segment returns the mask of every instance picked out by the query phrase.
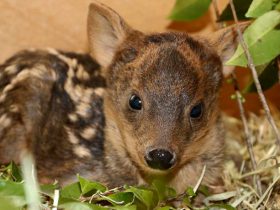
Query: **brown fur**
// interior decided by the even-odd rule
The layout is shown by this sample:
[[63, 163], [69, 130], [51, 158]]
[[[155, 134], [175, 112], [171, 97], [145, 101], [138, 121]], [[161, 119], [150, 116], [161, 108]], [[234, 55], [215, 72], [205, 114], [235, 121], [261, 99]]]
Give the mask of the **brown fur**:
[[[228, 58], [235, 48], [236, 34], [231, 28], [213, 35], [211, 39], [205, 38], [196, 39], [184, 33], [173, 32], [145, 34], [129, 27], [122, 18], [112, 10], [101, 4], [93, 3], [90, 7], [88, 22], [88, 32], [91, 54], [102, 67], [88, 56], [54, 51], [24, 51], [7, 60], [0, 68], [0, 161], [4, 163], [12, 160], [19, 161], [22, 150], [30, 150], [34, 153], [38, 168], [39, 178], [42, 182], [50, 182], [57, 178], [62, 184], [72, 181], [76, 173], [103, 182], [111, 187], [127, 184], [145, 184], [156, 178], [162, 178], [181, 193], [188, 186], [196, 183], [204, 165], [206, 166], [206, 173], [203, 180], [203, 184], [216, 184], [221, 173], [224, 139], [218, 104], [218, 96], [222, 81], [222, 58]], [[176, 164], [168, 170], [157, 170], [149, 167], [144, 158], [149, 149], [167, 149], [176, 154]], [[143, 109], [137, 112], [131, 110], [127, 105], [131, 94], [138, 94], [143, 102]], [[191, 108], [201, 101], [203, 105], [203, 115], [198, 119], [191, 119], [189, 115]]]

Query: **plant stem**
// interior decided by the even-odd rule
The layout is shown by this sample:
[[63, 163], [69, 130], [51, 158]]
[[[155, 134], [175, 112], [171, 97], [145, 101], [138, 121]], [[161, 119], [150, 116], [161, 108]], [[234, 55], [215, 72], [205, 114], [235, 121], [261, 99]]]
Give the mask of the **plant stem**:
[[[257, 169], [257, 165], [253, 150], [252, 137], [252, 136], [251, 132], [249, 128], [247, 119], [245, 115], [245, 112], [244, 107], [242, 101], [242, 96], [240, 92], [239, 86], [237, 81], [235, 73], [233, 72], [231, 75], [232, 81], [237, 99], [239, 110], [240, 110], [240, 114], [244, 130], [247, 147], [247, 148], [250, 158], [253, 170], [255, 171]], [[254, 181], [257, 191], [260, 197], [262, 195], [262, 191], [260, 177], [259, 175], [254, 175]]]
[[218, 21], [219, 16], [220, 16], [218, 8], [217, 0], [212, 0], [213, 5], [216, 18], [216, 21]]
[[248, 63], [248, 67], [250, 68], [254, 81], [258, 94], [259, 98], [261, 102], [265, 112], [268, 120], [272, 128], [279, 148], [278, 152], [280, 152], [280, 134], [275, 122], [271, 114], [269, 107], [267, 103], [264, 95], [259, 81], [257, 72], [254, 65], [252, 57], [250, 53], [247, 45], [246, 42], [245, 42], [240, 29], [238, 19], [236, 13], [235, 7], [233, 3], [233, 0], [229, 0], [230, 5], [234, 19], [236, 25], [236, 29], [237, 31], [239, 40], [242, 47], [245, 53]]

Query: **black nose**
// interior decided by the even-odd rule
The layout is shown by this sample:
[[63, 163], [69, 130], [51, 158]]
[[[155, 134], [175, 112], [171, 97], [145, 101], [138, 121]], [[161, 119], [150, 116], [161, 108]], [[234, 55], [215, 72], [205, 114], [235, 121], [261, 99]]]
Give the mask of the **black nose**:
[[145, 157], [145, 159], [147, 163], [151, 168], [156, 169], [165, 170], [170, 168], [174, 165], [175, 161], [175, 157], [172, 153], [167, 150], [161, 149], [156, 149], [149, 152], [148, 153]]

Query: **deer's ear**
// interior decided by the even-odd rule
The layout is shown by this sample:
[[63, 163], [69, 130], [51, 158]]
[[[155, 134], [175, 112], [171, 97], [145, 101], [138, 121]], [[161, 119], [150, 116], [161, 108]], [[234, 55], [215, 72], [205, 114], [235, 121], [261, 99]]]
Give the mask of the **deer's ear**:
[[88, 21], [88, 37], [91, 55], [98, 61], [101, 66], [106, 67], [111, 63], [116, 52], [117, 48], [124, 40], [128, 33], [130, 33], [132, 30], [118, 14], [114, 11], [108, 7], [100, 3], [92, 3], [89, 8]]
[[[229, 26], [229, 27], [222, 29], [221, 29], [213, 34], [208, 39], [213, 47], [215, 48], [223, 63], [224, 64], [230, 59], [233, 55], [239, 43], [238, 34], [235, 28], [235, 26]], [[226, 76], [230, 74], [233, 71], [234, 67], [230, 66], [226, 66], [224, 65], [223, 72], [224, 75]], [[241, 31], [242, 32], [248, 27], [250, 22], [244, 22], [246, 23], [239, 24]]]

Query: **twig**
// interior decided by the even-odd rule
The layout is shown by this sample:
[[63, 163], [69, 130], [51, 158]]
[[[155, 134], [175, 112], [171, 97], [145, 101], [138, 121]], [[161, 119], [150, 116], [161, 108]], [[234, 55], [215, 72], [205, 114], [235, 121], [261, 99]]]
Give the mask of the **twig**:
[[[239, 109], [242, 122], [244, 130], [246, 143], [247, 144], [247, 148], [250, 158], [253, 170], [255, 171], [257, 169], [257, 165], [253, 150], [252, 137], [252, 135], [248, 125], [247, 119], [245, 115], [244, 107], [242, 103], [242, 97], [237, 81], [235, 73], [233, 72], [231, 75], [232, 81], [237, 99]], [[257, 191], [260, 196], [262, 195], [262, 191], [260, 178], [259, 175], [254, 175], [254, 180]]]
[[265, 198], [269, 193], [270, 191], [279, 180], [280, 178], [280, 176], [276, 177], [275, 179], [269, 186], [265, 192], [255, 205], [254, 207], [257, 209], [260, 204], [262, 203]]
[[248, 202], [249, 201], [244, 200], [243, 203], [249, 208], [245, 208], [247, 209], [256, 210], [253, 205]]
[[99, 191], [98, 191], [95, 193], [90, 197], [82, 197], [81, 199], [83, 202], [88, 201], [90, 202], [88, 203], [92, 203], [92, 201], [101, 197], [107, 196], [113, 194], [115, 192], [121, 192], [125, 190], [125, 187], [123, 186], [119, 186], [121, 187], [118, 187], [108, 190], [103, 193]]
[[[218, 21], [220, 15], [219, 12], [218, 7], [217, 0], [212, 0], [214, 10], [216, 18], [216, 21]], [[222, 28], [222, 24], [218, 22], [217, 26], [218, 24], [218, 28]]]
[[[245, 134], [245, 138], [247, 146], [248, 151], [250, 158], [253, 170], [255, 171], [257, 167], [257, 166], [253, 150], [252, 139], [252, 135], [249, 128], [246, 116], [245, 115], [245, 110], [242, 101], [242, 97], [236, 76], [234, 72], [232, 72], [231, 75], [232, 82], [235, 92], [237, 99], [239, 109], [241, 118], [243, 125]], [[254, 178], [254, 182], [257, 189], [257, 191], [260, 196], [262, 195], [262, 191], [260, 178], [259, 175], [255, 175]], [[219, 13], [216, 0], [213, 0], [213, 4], [216, 16], [217, 20], [219, 16]], [[221, 27], [221, 25], [218, 26]]]
[[251, 176], [265, 172], [267, 172], [272, 169], [278, 168], [280, 167], [280, 163], [279, 163], [275, 164], [275, 165], [263, 168], [253, 171], [247, 173], [240, 176], [239, 179], [243, 179], [247, 177]]
[[194, 193], [196, 193], [199, 187], [200, 186], [205, 174], [206, 170], [206, 165], [204, 165], [202, 172], [199, 179], [196, 184], [194, 188], [193, 189]]
[[273, 188], [271, 188], [269, 192], [265, 201], [264, 200], [264, 205], [266, 208], [271, 197], [273, 190]]
[[269, 107], [267, 103], [264, 95], [259, 81], [257, 72], [254, 65], [252, 57], [250, 53], [247, 45], [246, 42], [245, 42], [240, 29], [238, 19], [236, 13], [235, 7], [233, 3], [233, 0], [229, 0], [230, 5], [234, 19], [236, 26], [235, 26], [237, 31], [240, 43], [245, 53], [248, 63], [248, 67], [250, 68], [254, 81], [258, 94], [260, 100], [264, 109], [268, 120], [273, 129], [279, 148], [279, 152], [280, 150], [280, 135], [279, 131], [271, 114]]
[[233, 202], [232, 201], [231, 206], [233, 206], [235, 208], [239, 205], [247, 198], [253, 194], [253, 192], [249, 192], [239, 198]]

